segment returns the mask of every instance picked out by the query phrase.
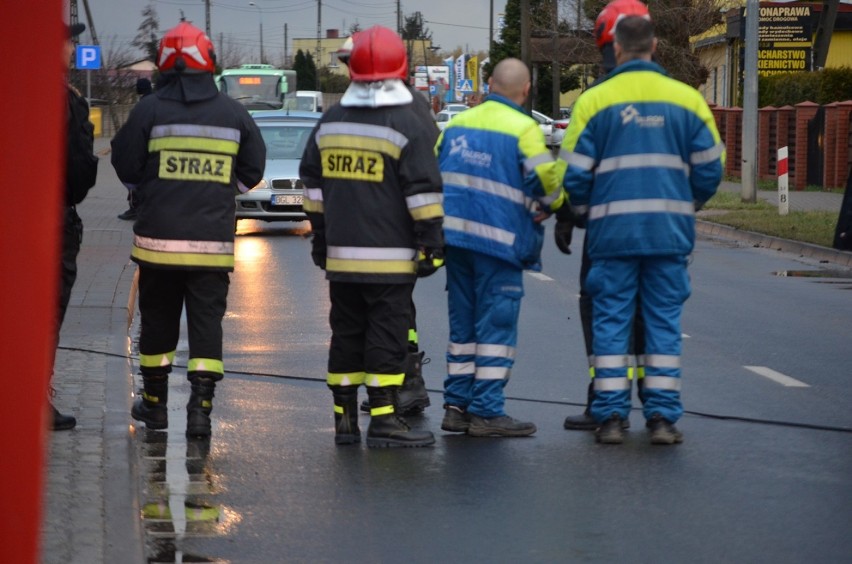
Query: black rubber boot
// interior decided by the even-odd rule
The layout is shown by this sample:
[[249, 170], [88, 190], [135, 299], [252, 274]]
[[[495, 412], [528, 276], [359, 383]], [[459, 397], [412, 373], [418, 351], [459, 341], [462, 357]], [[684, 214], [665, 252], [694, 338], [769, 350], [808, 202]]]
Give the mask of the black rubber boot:
[[143, 383], [144, 389], [140, 397], [135, 400], [131, 410], [131, 415], [135, 420], [144, 422], [148, 429], [157, 430], [168, 428], [168, 410], [167, 406], [168, 390], [168, 375], [157, 375], [149, 376], [143, 375]]
[[430, 405], [430, 399], [428, 395], [422, 375], [422, 369], [424, 352], [409, 352], [406, 371], [403, 383], [398, 392], [397, 397], [397, 406], [401, 415], [414, 415], [422, 413], [423, 410]]
[[434, 435], [428, 431], [412, 430], [404, 419], [397, 413], [395, 409], [397, 386], [387, 386], [385, 387], [368, 387], [371, 409], [371, 419], [367, 433], [367, 446], [371, 448], [412, 447], [422, 447], [431, 445], [435, 443]]
[[191, 392], [189, 400], [187, 404], [187, 422], [186, 437], [206, 437], [211, 435], [211, 423], [210, 414], [212, 410], [212, 403], [216, 383], [213, 379], [202, 377], [194, 377], [191, 381]]
[[[600, 426], [591, 415], [590, 410], [591, 403], [594, 395], [594, 384], [592, 380], [588, 387], [586, 408], [581, 414], [566, 417], [563, 425], [566, 430], [577, 430], [594, 431]], [[621, 420], [622, 428], [627, 430], [630, 426], [629, 420]]]
[[64, 430], [68, 430], [73, 429], [76, 425], [76, 418], [70, 415], [65, 415], [58, 411], [56, 407], [51, 404], [52, 414], [52, 420], [51, 427], [53, 431]]
[[335, 443], [339, 445], [354, 444], [361, 442], [361, 434], [358, 422], [358, 413], [357, 398], [358, 386], [329, 386], [333, 393], [334, 405], [335, 439]]

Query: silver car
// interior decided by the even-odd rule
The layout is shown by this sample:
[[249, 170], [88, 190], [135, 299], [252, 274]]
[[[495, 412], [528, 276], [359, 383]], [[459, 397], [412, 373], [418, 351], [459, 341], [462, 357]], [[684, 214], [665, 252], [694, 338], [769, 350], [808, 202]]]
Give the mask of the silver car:
[[269, 115], [270, 112], [255, 119], [267, 148], [267, 155], [263, 177], [260, 183], [247, 192], [236, 196], [236, 219], [252, 219], [270, 222], [275, 221], [302, 221], [307, 218], [302, 209], [303, 187], [299, 175], [299, 166], [304, 149], [320, 115], [305, 117], [290, 116], [279, 119]]

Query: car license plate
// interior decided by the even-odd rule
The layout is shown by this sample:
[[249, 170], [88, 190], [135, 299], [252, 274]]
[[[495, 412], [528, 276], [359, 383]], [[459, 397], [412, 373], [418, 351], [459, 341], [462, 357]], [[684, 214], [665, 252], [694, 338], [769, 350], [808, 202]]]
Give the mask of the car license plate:
[[274, 194], [272, 197], [272, 206], [291, 205], [301, 205], [303, 198], [301, 194]]

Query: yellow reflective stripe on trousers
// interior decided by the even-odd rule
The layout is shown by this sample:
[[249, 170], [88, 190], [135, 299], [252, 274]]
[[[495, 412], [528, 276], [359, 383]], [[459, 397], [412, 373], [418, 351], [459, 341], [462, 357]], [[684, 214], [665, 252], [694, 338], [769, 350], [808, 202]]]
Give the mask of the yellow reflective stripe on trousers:
[[397, 374], [366, 374], [366, 379], [364, 383], [368, 387], [402, 386], [404, 377], [404, 373]]
[[160, 353], [152, 355], [140, 354], [139, 357], [139, 362], [141, 367], [151, 368], [158, 367], [169, 366], [173, 363], [175, 355], [175, 351], [171, 351], [166, 353]]
[[366, 378], [366, 372], [340, 373], [328, 373], [327, 375], [327, 384], [331, 386], [341, 386], [360, 385], [364, 383]]
[[188, 361], [187, 372], [198, 371], [210, 372], [218, 374], [224, 374], [224, 370], [223, 361], [218, 359], [202, 358], [190, 358]]
[[416, 272], [416, 266], [414, 260], [415, 250], [410, 248], [358, 247], [328, 246], [327, 253], [326, 270], [336, 272], [392, 274], [412, 274]]
[[370, 409], [370, 413], [371, 417], [376, 416], [388, 415], [394, 413], [394, 405], [386, 405], [388, 406], [383, 406]]

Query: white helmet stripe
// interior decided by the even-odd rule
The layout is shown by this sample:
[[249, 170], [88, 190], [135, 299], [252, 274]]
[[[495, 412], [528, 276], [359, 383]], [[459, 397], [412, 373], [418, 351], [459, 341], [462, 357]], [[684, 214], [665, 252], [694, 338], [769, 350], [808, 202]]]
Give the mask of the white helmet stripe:
[[172, 47], [166, 47], [164, 46], [161, 51], [160, 58], [158, 62], [158, 66], [162, 66], [165, 61], [173, 54], [177, 51]]
[[197, 46], [193, 45], [193, 46], [182, 49], [182, 54], [189, 56], [201, 65], [206, 65], [207, 61], [204, 57], [199, 50]]

